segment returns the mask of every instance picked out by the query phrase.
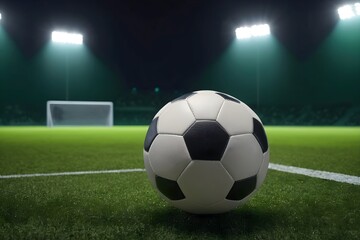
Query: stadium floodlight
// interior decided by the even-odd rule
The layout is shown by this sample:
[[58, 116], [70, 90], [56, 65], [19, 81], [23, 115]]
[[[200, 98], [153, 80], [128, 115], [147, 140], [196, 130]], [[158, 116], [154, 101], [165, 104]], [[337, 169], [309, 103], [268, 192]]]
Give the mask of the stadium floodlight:
[[0, 21], [2, 18], [2, 16], [0, 12]]
[[[83, 35], [78, 33], [73, 33], [57, 31], [53, 31], [51, 35], [51, 38], [53, 42], [58, 43], [68, 44], [75, 45], [82, 45], [83, 43]], [[66, 89], [66, 100], [70, 99], [69, 98], [69, 67], [68, 52], [66, 49], [65, 54], [65, 69]]]
[[267, 24], [261, 24], [259, 25], [254, 25], [250, 27], [246, 26], [237, 28], [235, 31], [237, 39], [246, 39], [254, 37], [258, 37], [270, 35], [270, 26]]
[[346, 5], [344, 6], [343, 6], [339, 8], [338, 7], [338, 12], [340, 19], [345, 20], [343, 19], [348, 19], [354, 17], [355, 15], [354, 13], [351, 5]]
[[358, 16], [360, 16], [360, 3], [355, 3], [354, 6], [355, 11]]
[[[258, 24], [260, 25], [244, 26], [240, 27], [235, 30], [236, 36], [236, 38], [241, 40], [260, 37], [267, 36], [271, 34], [270, 27], [268, 24]], [[259, 95], [260, 89], [260, 67], [259, 50], [257, 45], [256, 58], [256, 89], [257, 107], [261, 106], [260, 105], [260, 93]]]
[[47, 101], [47, 127], [62, 126], [109, 126], [109, 127], [113, 126], [113, 102], [105, 102], [83, 101]]
[[53, 42], [69, 44], [75, 44], [79, 45], [83, 44], [83, 38], [82, 34], [74, 33], [63, 32], [57, 31], [53, 31], [52, 34], [52, 40]]
[[348, 4], [343, 6], [339, 8], [338, 9], [338, 14], [341, 20], [344, 20], [352, 18], [356, 16], [360, 16], [360, 3], [356, 3], [352, 4]]
[[251, 38], [251, 29], [248, 27], [240, 27], [235, 30], [237, 39], [244, 39]]

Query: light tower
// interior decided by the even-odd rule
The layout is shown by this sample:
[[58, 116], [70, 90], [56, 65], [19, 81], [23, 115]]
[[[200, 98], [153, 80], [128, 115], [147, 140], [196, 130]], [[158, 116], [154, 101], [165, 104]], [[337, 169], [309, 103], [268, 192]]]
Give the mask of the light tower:
[[[83, 43], [83, 35], [78, 33], [73, 33], [58, 31], [53, 31], [51, 35], [52, 42], [63, 44], [78, 45], [82, 45]], [[66, 101], [69, 100], [69, 61], [68, 52], [66, 49], [65, 54], [65, 74], [66, 88], [65, 97]]]
[[[257, 38], [268, 36], [271, 34], [270, 27], [268, 24], [257, 24], [259, 25], [246, 26], [242, 26], [238, 28], [235, 29], [236, 38], [240, 40], [244, 40], [248, 39]], [[259, 93], [260, 87], [260, 70], [259, 47], [257, 44], [256, 57], [256, 104], [258, 109], [260, 105], [260, 91]]]

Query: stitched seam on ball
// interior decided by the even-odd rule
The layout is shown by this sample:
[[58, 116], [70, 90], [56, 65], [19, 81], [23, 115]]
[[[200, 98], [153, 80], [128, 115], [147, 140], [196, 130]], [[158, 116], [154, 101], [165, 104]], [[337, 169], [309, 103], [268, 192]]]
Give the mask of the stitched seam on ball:
[[[219, 110], [215, 119], [217, 121], [221, 111], [223, 107], [226, 100], [227, 99], [224, 99], [222, 104], [220, 108], [219, 109]], [[221, 124], [220, 123], [220, 125], [221, 125]]]
[[194, 112], [192, 108], [191, 107], [191, 106], [188, 101], [187, 99], [189, 98], [186, 98], [185, 100], [193, 115], [195, 119], [195, 122], [197, 120]]

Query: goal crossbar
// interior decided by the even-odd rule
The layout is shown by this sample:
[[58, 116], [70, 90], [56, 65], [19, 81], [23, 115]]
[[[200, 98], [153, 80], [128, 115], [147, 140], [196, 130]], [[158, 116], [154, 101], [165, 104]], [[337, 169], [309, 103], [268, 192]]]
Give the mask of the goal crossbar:
[[51, 127], [58, 126], [113, 126], [113, 102], [87, 101], [52, 101], [47, 102], [46, 113], [47, 111], [47, 126]]

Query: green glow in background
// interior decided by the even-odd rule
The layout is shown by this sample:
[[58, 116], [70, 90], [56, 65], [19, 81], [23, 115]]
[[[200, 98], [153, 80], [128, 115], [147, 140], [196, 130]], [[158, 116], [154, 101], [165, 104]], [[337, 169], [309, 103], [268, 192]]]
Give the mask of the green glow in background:
[[[335, 104], [339, 103], [360, 104], [360, 20], [339, 21], [333, 31], [308, 59], [299, 60], [272, 36], [241, 41], [235, 39], [221, 56], [205, 69], [189, 88], [189, 91], [201, 89], [211, 89], [225, 92], [235, 96], [247, 103], [254, 106], [258, 100], [261, 106], [276, 105]], [[125, 88], [123, 78], [113, 71], [93, 55], [85, 45], [77, 46], [48, 43], [33, 57], [24, 57], [3, 28], [0, 25], [0, 107], [5, 105], [18, 104], [26, 109], [43, 110], [46, 100], [65, 100], [66, 76], [69, 80], [69, 100], [113, 101], [120, 97]], [[257, 80], [260, 86], [257, 90]], [[259, 99], [256, 98], [259, 90]]]
[[113, 72], [93, 55], [84, 45], [72, 45], [58, 44], [50, 42], [46, 45], [34, 56], [26, 58], [21, 54], [4, 29], [0, 28], [0, 106], [13, 105], [19, 105], [24, 109], [44, 110], [46, 101], [51, 100], [65, 100], [66, 95], [66, 78], [68, 78], [69, 84], [69, 100], [114, 101], [120, 94], [123, 88], [121, 76]]
[[276, 105], [333, 104], [339, 103], [360, 104], [360, 19], [351, 20], [339, 22], [331, 34], [311, 56], [304, 60], [297, 59], [272, 36], [264, 38], [241, 40], [234, 40], [227, 50], [210, 66], [201, 74], [201, 80], [194, 84], [195, 88], [202, 89], [210, 89], [222, 91], [232, 94], [250, 105], [257, 105], [257, 79], [259, 79], [259, 98], [261, 106]]

